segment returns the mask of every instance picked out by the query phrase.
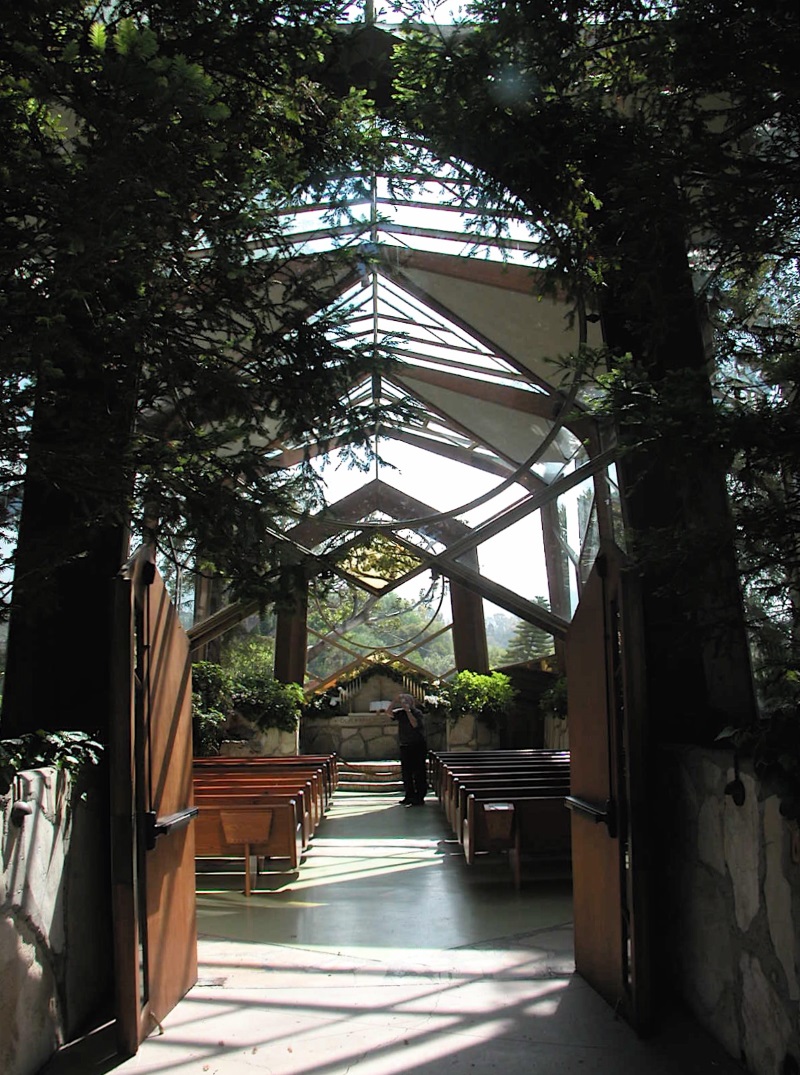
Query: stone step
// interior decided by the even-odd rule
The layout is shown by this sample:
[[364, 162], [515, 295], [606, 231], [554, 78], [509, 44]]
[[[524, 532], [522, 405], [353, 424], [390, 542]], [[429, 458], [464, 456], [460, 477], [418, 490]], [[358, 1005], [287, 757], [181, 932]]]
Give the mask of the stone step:
[[379, 792], [392, 792], [402, 790], [399, 762], [394, 761], [352, 762], [345, 762], [340, 759], [339, 768], [339, 789], [350, 791]]

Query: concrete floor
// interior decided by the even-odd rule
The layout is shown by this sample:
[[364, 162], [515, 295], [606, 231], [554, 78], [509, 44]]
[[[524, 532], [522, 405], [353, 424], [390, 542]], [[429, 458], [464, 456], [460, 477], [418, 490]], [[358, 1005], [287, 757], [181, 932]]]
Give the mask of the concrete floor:
[[201, 1075], [402, 1075], [484, 1075], [607, 1075], [728, 1075], [743, 1071], [689, 1020], [671, 1015], [656, 1038], [642, 1042], [573, 971], [570, 886], [566, 879], [526, 879], [520, 894], [514, 891], [507, 863], [498, 857], [468, 869], [434, 799], [423, 808], [403, 809], [393, 796], [339, 792], [298, 872], [266, 874], [261, 888], [247, 901], [241, 893], [242, 875], [204, 871], [198, 875], [199, 982], [133, 1057], [121, 1063], [113, 1054], [111, 1027], [62, 1052], [41, 1075], [140, 1075], [167, 1072]]

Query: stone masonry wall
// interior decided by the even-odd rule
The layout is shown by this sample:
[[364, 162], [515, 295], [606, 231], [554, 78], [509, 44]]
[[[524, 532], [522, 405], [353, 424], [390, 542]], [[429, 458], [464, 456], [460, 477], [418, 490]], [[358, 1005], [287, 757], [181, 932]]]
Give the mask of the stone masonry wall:
[[800, 1070], [800, 843], [797, 824], [780, 816], [778, 796], [767, 794], [744, 765], [740, 774], [745, 799], [739, 806], [725, 790], [736, 774], [730, 752], [677, 747], [664, 750], [658, 762], [662, 783], [660, 801], [666, 807], [656, 860], [668, 866], [658, 881], [665, 896], [658, 910], [659, 926], [671, 959], [674, 984], [698, 1018], [734, 1057], [741, 1058], [754, 1075], [793, 1075]]
[[[397, 682], [386, 676], [377, 674], [368, 678], [359, 692], [350, 699], [350, 712], [330, 717], [302, 717], [300, 732], [300, 749], [302, 753], [337, 753], [344, 761], [379, 761], [396, 760], [400, 757], [396, 725], [386, 710], [373, 708], [382, 703], [388, 704], [402, 688]], [[426, 738], [430, 749], [443, 749], [445, 742], [444, 719], [428, 713], [425, 718]]]

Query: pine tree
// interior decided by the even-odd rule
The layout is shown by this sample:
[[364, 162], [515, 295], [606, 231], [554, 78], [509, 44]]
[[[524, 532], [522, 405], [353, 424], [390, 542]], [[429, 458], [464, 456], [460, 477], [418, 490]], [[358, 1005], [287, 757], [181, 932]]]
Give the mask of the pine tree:
[[106, 666], [108, 585], [125, 558], [129, 535], [168, 543], [190, 537], [210, 565], [230, 578], [233, 593], [267, 598], [277, 581], [276, 532], [289, 514], [320, 499], [308, 467], [290, 474], [265, 467], [264, 450], [276, 437], [357, 440], [375, 416], [346, 407], [342, 392], [369, 364], [357, 348], [340, 349], [331, 319], [308, 316], [325, 305], [324, 265], [297, 264], [282, 230], [279, 208], [303, 196], [323, 175], [350, 169], [371, 150], [359, 95], [330, 95], [317, 80], [335, 52], [334, 3], [240, 1], [222, 6], [209, 0], [119, 0], [99, 6], [78, 0], [10, 0], [0, 10], [0, 126], [5, 151], [0, 166], [0, 299], [4, 389], [0, 403], [0, 476], [11, 496], [24, 489], [18, 535], [3, 721], [5, 734], [40, 726], [102, 727], [107, 709], [97, 669]]
[[[523, 662], [552, 654], [554, 646], [553, 637], [543, 630], [535, 625], [523, 620], [519, 620], [507, 647], [501, 658], [501, 663], [506, 664]], [[547, 608], [549, 603], [539, 596], [535, 601]]]

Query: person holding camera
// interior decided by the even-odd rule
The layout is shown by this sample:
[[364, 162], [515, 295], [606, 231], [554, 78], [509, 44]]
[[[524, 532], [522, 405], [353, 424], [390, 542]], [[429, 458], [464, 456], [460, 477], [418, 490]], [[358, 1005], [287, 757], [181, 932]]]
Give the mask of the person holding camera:
[[422, 711], [416, 706], [412, 695], [405, 693], [398, 693], [390, 704], [391, 719], [397, 721], [401, 768], [404, 796], [399, 804], [408, 807], [424, 805], [424, 800], [427, 790], [427, 744], [424, 731], [424, 720]]

